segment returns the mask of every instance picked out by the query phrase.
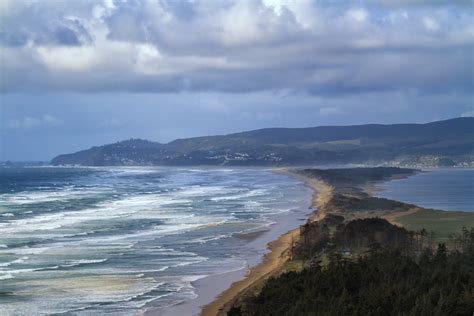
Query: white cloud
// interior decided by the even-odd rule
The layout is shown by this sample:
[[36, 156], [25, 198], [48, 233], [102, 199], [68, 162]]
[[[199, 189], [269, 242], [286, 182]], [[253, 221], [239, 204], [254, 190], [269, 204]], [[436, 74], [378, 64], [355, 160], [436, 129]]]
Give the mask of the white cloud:
[[95, 65], [99, 62], [96, 48], [92, 46], [64, 47], [52, 46], [41, 46], [37, 48], [38, 57], [39, 56], [43, 64], [53, 71], [57, 70], [70, 71], [74, 72], [77, 71], [83, 71], [92, 70]]
[[446, 5], [473, 6], [474, 2], [473, 0], [454, 0], [456, 1], [450, 0], [368, 0], [375, 4], [387, 5], [396, 7], [405, 6], [433, 6]]
[[[112, 90], [161, 92], [190, 90], [236, 92], [289, 90], [313, 93], [356, 93], [369, 91], [411, 89], [423, 91], [470, 90], [472, 59], [474, 21], [472, 12], [462, 7], [444, 7], [442, 3], [433, 11], [433, 5], [421, 5], [421, 1], [411, 1], [395, 6], [380, 6], [380, 1], [372, 1], [361, 7], [353, 7], [343, 2], [268, 0], [259, 1], [241, 0], [218, 2], [209, 0], [182, 2], [164, 0], [120, 1], [60, 1], [8, 3], [3, 11], [6, 17], [0, 20], [0, 28], [9, 31], [0, 33], [0, 53], [3, 74], [0, 78], [0, 91], [6, 92], [26, 90], [55, 91], [59, 90], [96, 91]], [[57, 37], [57, 27], [68, 28], [65, 34], [73, 37], [65, 40]], [[394, 1], [382, 1], [384, 5]]]
[[63, 121], [55, 117], [48, 114], [44, 114], [42, 117], [42, 123], [47, 126], [59, 126], [63, 124]]
[[352, 9], [347, 12], [347, 15], [351, 18], [359, 22], [363, 22], [367, 20], [368, 16], [368, 12], [365, 9], [359, 8], [355, 9]]
[[439, 25], [436, 21], [436, 20], [430, 17], [424, 17], [423, 19], [423, 23], [426, 29], [430, 31], [435, 31], [439, 30]]
[[48, 114], [45, 114], [39, 117], [33, 117], [29, 116], [21, 118], [9, 119], [5, 122], [5, 127], [8, 129], [14, 129], [27, 130], [34, 129], [42, 127], [42, 128], [47, 127], [55, 127], [63, 125], [63, 121], [59, 119]]
[[461, 114], [461, 117], [474, 117], [474, 110], [470, 110], [472, 111], [468, 111]]
[[[217, 14], [213, 22], [216, 29], [220, 29], [219, 36], [219, 40], [226, 45], [233, 46], [235, 45], [250, 44], [257, 42], [263, 39], [266, 34], [265, 30], [261, 25], [266, 23], [258, 20], [259, 14], [256, 8], [243, 2], [238, 2], [229, 9], [222, 10]], [[272, 18], [271, 14], [270, 16], [265, 16], [268, 18]]]

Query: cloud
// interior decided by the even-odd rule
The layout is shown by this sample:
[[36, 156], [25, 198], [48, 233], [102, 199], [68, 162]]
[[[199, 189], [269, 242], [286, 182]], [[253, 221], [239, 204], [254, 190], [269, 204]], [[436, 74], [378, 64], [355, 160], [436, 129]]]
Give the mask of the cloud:
[[9, 119], [5, 122], [5, 126], [7, 129], [26, 130], [41, 128], [48, 128], [60, 126], [63, 124], [63, 121], [57, 118], [47, 114], [45, 114], [39, 117], [31, 117], [29, 116], [21, 118]]
[[459, 0], [455, 1], [449, 0], [370, 0], [369, 2], [376, 4], [394, 6], [409, 6], [413, 5], [418, 6], [432, 6], [445, 5], [466, 6], [470, 6], [474, 5], [474, 0]]
[[352, 9], [348, 11], [347, 12], [348, 17], [357, 21], [358, 22], [363, 22], [367, 20], [368, 16], [368, 12], [364, 9], [359, 8], [357, 9]]
[[0, 8], [0, 59], [2, 63], [0, 89], [3, 93], [25, 91], [68, 91], [91, 92], [118, 91], [166, 93], [184, 91], [246, 93], [258, 91], [284, 91], [327, 96], [376, 92], [417, 91], [421, 93], [453, 93], [472, 94], [473, 68], [474, 27], [473, 10], [465, 10], [473, 1], [376, 1], [348, 3], [344, 1], [233, 0], [218, 2], [209, 0], [195, 1], [150, 0], [106, 1], [64, 1], [7, 1]]
[[461, 117], [474, 117], [474, 110], [470, 110], [472, 111], [468, 111], [461, 114]]
[[112, 117], [108, 117], [104, 119], [99, 123], [99, 125], [100, 127], [105, 128], [117, 128], [122, 126], [123, 125], [119, 119]]
[[344, 114], [344, 111], [342, 110], [338, 107], [321, 107], [319, 110], [320, 115], [323, 116], [328, 116]]
[[438, 31], [440, 27], [439, 26], [437, 22], [432, 18], [428, 17], [424, 17], [426, 18], [423, 18], [423, 23], [426, 29], [430, 31]]

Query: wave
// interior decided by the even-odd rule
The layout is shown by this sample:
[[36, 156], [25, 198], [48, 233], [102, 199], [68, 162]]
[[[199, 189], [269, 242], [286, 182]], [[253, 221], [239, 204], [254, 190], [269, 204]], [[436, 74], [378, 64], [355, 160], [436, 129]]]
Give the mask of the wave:
[[159, 167], [135, 167], [132, 166], [128, 167], [123, 167], [103, 168], [103, 170], [109, 172], [108, 176], [122, 176], [139, 175], [152, 174], [157, 173], [163, 170], [163, 168]]
[[13, 275], [9, 273], [6, 273], [2, 275], [0, 273], [0, 280], [3, 280], [15, 278], [14, 277]]
[[267, 191], [263, 189], [257, 189], [238, 194], [225, 196], [212, 197], [210, 200], [215, 202], [224, 201], [238, 200], [247, 198], [252, 197], [261, 196], [267, 193]]
[[102, 259], [81, 259], [73, 261], [72, 262], [67, 264], [63, 264], [58, 267], [62, 268], [66, 268], [80, 266], [90, 264], [102, 263], [107, 261], [108, 259], [109, 258], [104, 258]]
[[233, 235], [230, 233], [228, 234], [222, 234], [214, 236], [206, 236], [199, 238], [189, 240], [184, 243], [198, 243], [203, 244], [212, 241], [220, 240], [221, 239], [228, 238]]
[[[0, 270], [0, 279], [9, 279], [14, 278], [14, 275], [24, 273], [46, 271], [55, 270], [59, 269], [64, 268], [76, 267], [85, 265], [105, 262], [109, 259], [101, 259], [93, 260], [82, 259], [74, 261], [73, 260], [70, 264], [66, 264], [36, 268], [16, 269]], [[13, 261], [0, 264], [0, 268], [4, 269], [14, 264], [20, 264], [25, 262], [30, 257], [23, 257]]]
[[47, 247], [29, 247], [13, 248], [9, 248], [8, 246], [1, 249], [0, 250], [0, 255], [4, 254], [9, 255], [9, 254], [20, 255], [36, 255], [44, 252], [51, 248]]
[[176, 194], [180, 196], [192, 197], [201, 196], [213, 196], [216, 194], [226, 194], [234, 192], [238, 190], [239, 189], [235, 189], [224, 186], [208, 186], [196, 185], [192, 185], [180, 190], [175, 193]]
[[13, 264], [23, 263], [24, 262], [30, 258], [26, 256], [24, 257], [22, 257], [18, 259], [8, 262], [0, 263], [0, 267], [7, 267]]
[[[20, 218], [3, 216], [1, 222], [0, 255], [10, 259], [0, 267], [0, 279], [12, 279], [4, 283], [14, 286], [20, 281], [31, 286], [31, 300], [8, 302], [7, 311], [21, 311], [30, 308], [47, 312], [83, 315], [100, 314], [114, 314], [118, 309], [129, 315], [134, 314], [152, 300], [157, 300], [160, 307], [196, 297], [193, 285], [194, 281], [215, 273], [223, 273], [244, 267], [242, 259], [249, 250], [239, 248], [245, 241], [233, 242], [232, 234], [260, 229], [272, 223], [272, 212], [284, 209], [290, 195], [303, 189], [291, 183], [283, 194], [279, 176], [264, 177], [261, 173], [228, 170], [141, 168], [97, 168], [98, 172], [78, 173], [67, 180], [55, 195], [46, 184], [40, 192], [28, 191], [0, 196], [0, 208], [8, 202], [12, 210], [3, 212], [16, 214], [19, 209], [22, 213]], [[43, 205], [33, 203], [47, 200], [59, 202]], [[85, 199], [67, 204], [71, 196]], [[26, 218], [23, 214], [35, 211]], [[213, 245], [218, 240], [219, 247]]]
[[97, 187], [93, 190], [86, 190], [79, 188], [71, 187], [67, 187], [60, 190], [50, 191], [45, 190], [43, 191], [31, 191], [2, 194], [0, 196], [0, 205], [4, 206], [13, 205], [24, 205], [37, 204], [51, 202], [62, 202], [96, 196], [99, 194], [107, 193], [111, 190], [104, 188], [99, 188]]
[[38, 268], [33, 271], [44, 271], [57, 270], [70, 268], [83, 266], [86, 265], [94, 264], [106, 262], [109, 259], [107, 258], [103, 259], [83, 259], [73, 260], [68, 263], [58, 265], [39, 268]]
[[83, 210], [49, 214], [39, 214], [33, 217], [0, 223], [0, 228], [3, 234], [32, 233], [36, 231], [49, 231], [71, 226], [90, 221], [107, 223], [107, 221], [128, 217], [136, 214], [135, 218], [158, 219], [174, 219], [184, 217], [179, 212], [161, 211], [160, 207], [175, 204], [183, 205], [191, 202], [190, 200], [180, 199], [159, 195], [141, 195], [110, 202], [105, 202], [98, 205], [98, 207]]
[[38, 271], [38, 269], [28, 268], [26, 269], [18, 269], [14, 270], [0, 271], [0, 279], [10, 279], [14, 278], [16, 274], [27, 273]]

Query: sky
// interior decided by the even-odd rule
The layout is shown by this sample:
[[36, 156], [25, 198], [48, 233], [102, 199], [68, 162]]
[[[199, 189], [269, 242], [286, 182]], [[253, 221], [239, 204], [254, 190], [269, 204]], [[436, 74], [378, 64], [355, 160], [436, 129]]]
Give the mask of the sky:
[[185, 137], [221, 134], [268, 127], [298, 127], [376, 123], [426, 122], [457, 117], [474, 115], [474, 0], [375, 0], [359, 1], [325, 0], [94, 0], [0, 0], [0, 159], [21, 161], [48, 160], [57, 155], [130, 138], [142, 138], [162, 142]]

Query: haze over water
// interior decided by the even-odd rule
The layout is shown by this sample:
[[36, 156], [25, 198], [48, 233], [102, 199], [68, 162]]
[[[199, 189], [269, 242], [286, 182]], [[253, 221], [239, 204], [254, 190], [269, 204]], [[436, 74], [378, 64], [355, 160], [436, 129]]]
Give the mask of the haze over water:
[[0, 301], [2, 314], [17, 314], [58, 313], [128, 315], [141, 312], [146, 304], [155, 299], [154, 306], [163, 307], [194, 298], [195, 292], [191, 282], [209, 275], [240, 269], [247, 266], [249, 258], [261, 255], [265, 250], [246, 247], [248, 240], [240, 237], [239, 233], [267, 230], [281, 214], [295, 213], [293, 218], [301, 218], [307, 213], [311, 192], [298, 181], [287, 176], [259, 169], [216, 169], [198, 170], [169, 168], [0, 168], [0, 274], [1, 286]]
[[451, 211], [465, 211], [474, 212], [474, 169], [435, 169], [422, 172], [407, 178], [394, 180], [386, 182], [380, 185], [384, 190], [377, 193], [378, 196], [410, 203], [416, 204], [423, 207]]

